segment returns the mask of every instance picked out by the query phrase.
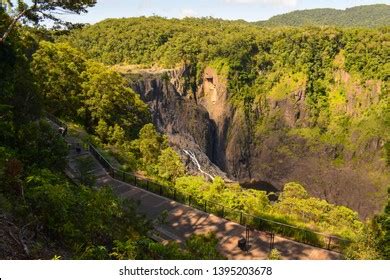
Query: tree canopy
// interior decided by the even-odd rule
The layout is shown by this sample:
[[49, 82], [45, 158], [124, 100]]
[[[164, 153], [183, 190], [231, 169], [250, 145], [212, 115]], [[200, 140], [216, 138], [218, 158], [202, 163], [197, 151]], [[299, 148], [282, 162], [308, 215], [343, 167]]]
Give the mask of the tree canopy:
[[[74, 13], [79, 14], [87, 11], [87, 7], [91, 7], [96, 4], [96, 0], [59, 1], [44, 1], [34, 0], [29, 2], [19, 0], [15, 1], [11, 0], [1, 2], [0, 10], [8, 12], [11, 16], [6, 30], [0, 34], [0, 44], [4, 43], [19, 21], [23, 19], [32, 22], [37, 26], [42, 20], [48, 19], [60, 24], [66, 24], [56, 15], [60, 13]], [[1, 7], [4, 5], [8, 6], [6, 10]]]
[[343, 10], [331, 9], [315, 9], [296, 11], [281, 15], [273, 16], [268, 20], [255, 23], [262, 26], [326, 26], [351, 27], [370, 27], [368, 28], [389, 26], [390, 18], [390, 6], [385, 4], [377, 4], [375, 5], [357, 6]]

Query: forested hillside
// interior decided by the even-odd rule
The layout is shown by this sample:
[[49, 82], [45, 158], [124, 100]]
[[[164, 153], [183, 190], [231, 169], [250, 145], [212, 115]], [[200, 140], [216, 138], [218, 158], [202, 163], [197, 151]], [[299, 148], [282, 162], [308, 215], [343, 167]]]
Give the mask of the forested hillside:
[[[266, 180], [276, 185], [282, 185], [287, 181], [299, 181], [309, 188], [311, 193], [337, 203], [347, 205], [357, 210], [365, 217], [381, 210], [390, 180], [388, 175], [389, 147], [389, 32], [389, 28], [373, 29], [302, 28], [259, 28], [248, 24], [209, 19], [170, 20], [154, 17], [108, 20], [75, 32], [64, 39], [90, 57], [109, 65], [120, 64], [141, 64], [145, 67], [175, 68], [184, 66], [186, 74], [182, 78], [182, 95], [193, 98], [206, 108], [217, 127], [212, 143], [206, 138], [195, 140], [199, 143], [209, 143], [204, 148], [210, 159], [231, 176], [239, 180]], [[208, 87], [204, 78], [206, 72], [218, 79], [216, 100], [212, 100], [204, 89]], [[235, 134], [234, 127], [241, 125], [242, 134]], [[311, 178], [300, 170], [311, 170]], [[193, 129], [192, 134], [198, 136], [201, 132]], [[364, 206], [360, 201], [365, 198]]]
[[376, 5], [360, 6], [344, 9], [346, 10], [328, 9], [317, 9], [296, 11], [285, 14], [275, 16], [266, 21], [260, 21], [255, 24], [262, 26], [327, 26], [350, 27], [366, 27], [368, 28], [390, 26], [390, 5], [378, 4]]
[[[76, 80], [69, 81], [72, 73], [77, 80], [83, 72], [85, 96], [90, 96], [89, 107], [84, 107], [84, 111], [92, 110], [98, 114], [97, 105], [109, 123], [114, 120], [108, 117], [109, 112], [121, 115], [123, 106], [132, 106], [134, 110], [123, 114], [124, 121], [116, 118], [114, 122], [137, 131], [125, 135], [131, 138], [138, 133], [140, 124], [147, 120], [145, 105], [123, 84], [120, 76], [95, 63], [85, 65], [80, 54], [61, 45], [54, 51], [49, 43], [42, 43], [41, 48], [47, 47], [47, 56], [41, 57], [42, 51], [36, 52], [43, 37], [50, 38], [51, 33], [20, 27], [7, 38], [7, 42], [0, 46], [0, 259], [193, 259], [222, 258], [216, 250], [216, 240], [214, 236], [196, 236], [189, 238], [185, 248], [173, 243], [164, 245], [153, 241], [147, 235], [152, 228], [152, 222], [136, 212], [137, 206], [135, 202], [119, 199], [108, 186], [97, 190], [91, 181], [78, 186], [65, 175], [66, 158], [69, 148], [63, 137], [51, 126], [46, 117], [49, 110], [61, 116], [65, 113], [76, 114], [76, 109], [81, 109], [80, 102], [75, 96], [81, 88]], [[100, 106], [93, 102], [93, 94], [104, 94], [101, 80], [109, 82], [104, 86], [117, 90], [105, 103], [107, 107]], [[0, 33], [2, 34], [10, 22], [9, 18], [0, 8]], [[48, 61], [50, 56], [57, 60], [52, 65], [46, 64], [44, 69], [33, 63], [33, 58]], [[102, 115], [90, 114], [91, 125], [102, 122]], [[56, 88], [48, 88], [49, 76], [57, 81]], [[71, 57], [67, 68], [59, 63], [66, 57]], [[133, 94], [133, 100], [127, 98]], [[118, 111], [114, 111], [118, 104]]]

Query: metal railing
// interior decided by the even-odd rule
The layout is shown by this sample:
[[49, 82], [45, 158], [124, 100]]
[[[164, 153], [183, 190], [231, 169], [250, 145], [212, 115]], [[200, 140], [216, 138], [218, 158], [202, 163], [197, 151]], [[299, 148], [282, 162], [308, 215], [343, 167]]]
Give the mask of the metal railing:
[[48, 119], [60, 127], [67, 128], [67, 124], [62, 121], [55, 116], [49, 113], [46, 113], [46, 115], [47, 119]]
[[335, 236], [317, 232], [308, 229], [295, 226], [272, 220], [265, 217], [261, 217], [248, 214], [240, 210], [226, 207], [216, 202], [199, 199], [196, 199], [190, 195], [183, 194], [171, 187], [162, 185], [152, 181], [115, 168], [104, 157], [92, 144], [89, 144], [89, 150], [94, 157], [98, 160], [110, 175], [113, 178], [146, 190], [155, 194], [162, 196], [191, 207], [217, 216], [225, 219], [251, 228], [260, 231], [268, 233], [277, 234], [283, 237], [302, 243], [338, 252], [341, 252], [352, 241]]

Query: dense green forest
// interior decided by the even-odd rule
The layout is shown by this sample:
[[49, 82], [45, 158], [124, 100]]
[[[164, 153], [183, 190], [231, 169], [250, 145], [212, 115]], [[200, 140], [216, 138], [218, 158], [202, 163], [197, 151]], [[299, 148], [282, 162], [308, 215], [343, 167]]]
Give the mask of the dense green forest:
[[[284, 28], [271, 29], [254, 27], [247, 24], [210, 19], [165, 20], [161, 17], [108, 20], [75, 32], [62, 39], [85, 53], [88, 57], [109, 65], [120, 64], [142, 64], [146, 66], [157, 65], [161, 67], [171, 68], [184, 63], [190, 66], [192, 70], [188, 88], [193, 89], [201, 80], [204, 67], [211, 65], [227, 78], [231, 103], [244, 111], [247, 118], [252, 118], [256, 107], [262, 112], [269, 111], [264, 100], [270, 98], [276, 102], [286, 98], [289, 92], [305, 87], [308, 97], [306, 101], [310, 108], [308, 124], [301, 124], [289, 132], [302, 135], [310, 140], [343, 145], [353, 150], [373, 135], [378, 136], [386, 142], [390, 140], [389, 121], [389, 79], [390, 67], [388, 47], [390, 39], [389, 28], [371, 29], [303, 28], [304, 29]], [[381, 95], [378, 103], [368, 104], [362, 99], [352, 115], [344, 109], [348, 101], [346, 95], [348, 89], [361, 86], [368, 91], [378, 83], [381, 83]], [[257, 133], [269, 132], [278, 127], [271, 120], [277, 121], [278, 115], [264, 114], [264, 117], [253, 120]], [[346, 82], [337, 82], [345, 73], [352, 77]], [[389, 144], [385, 144], [384, 158], [388, 153]]]
[[366, 27], [368, 28], [388, 26], [390, 21], [390, 5], [378, 4], [376, 5], [371, 5], [348, 8], [346, 10], [328, 9], [318, 9], [295, 11], [285, 14], [275, 16], [265, 21], [260, 21], [255, 24], [262, 26], [327, 26], [350, 27]]
[[[39, 56], [43, 51], [37, 51], [41, 39], [50, 37], [49, 33], [44, 34], [33, 29], [20, 27], [8, 37], [8, 42], [0, 46], [0, 184], [0, 222], [3, 232], [9, 232], [9, 236], [3, 236], [0, 245], [0, 259], [49, 259], [53, 258], [78, 259], [216, 259], [223, 258], [216, 252], [216, 238], [212, 235], [191, 237], [184, 248], [173, 243], [165, 245], [152, 241], [146, 234], [152, 229], [151, 221], [136, 213], [136, 203], [128, 201], [118, 199], [109, 188], [94, 190], [92, 185], [77, 186], [65, 176], [64, 169], [68, 152], [68, 146], [58, 132], [51, 127], [45, 117], [45, 111], [59, 107], [58, 115], [62, 112], [75, 113], [74, 108], [81, 109], [77, 96], [80, 85], [84, 88], [86, 97], [90, 95], [89, 106], [83, 114], [87, 115], [91, 128], [98, 124], [116, 122], [126, 128], [136, 128], [145, 116], [145, 106], [135, 95], [133, 100], [128, 100], [122, 96], [130, 93], [128, 88], [120, 84], [121, 77], [96, 63], [78, 64], [76, 51], [72, 52], [60, 45], [54, 54], [72, 57], [68, 68], [59, 69], [49, 64], [45, 70], [33, 63], [33, 58], [49, 59], [50, 54], [43, 58]], [[88, 110], [99, 111], [94, 109], [93, 94], [106, 94], [101, 86], [101, 79], [109, 79], [108, 90], [113, 89], [118, 91], [108, 91], [107, 108], [99, 107], [105, 116], [116, 113], [115, 106], [132, 106], [136, 109], [131, 116], [124, 115], [123, 123], [118, 119], [103, 119], [101, 115], [88, 114]], [[82, 73], [87, 81], [82, 85], [66, 79], [62, 70], [69, 70], [68, 74], [80, 79]], [[8, 16], [0, 9], [0, 32], [3, 32], [9, 21]], [[46, 80], [50, 75], [56, 79], [56, 90], [47, 88]], [[69, 99], [61, 99], [64, 92], [68, 93]], [[51, 44], [43, 42], [41, 48]], [[66, 103], [72, 99], [76, 103]], [[97, 79], [95, 83], [90, 75]]]
[[[261, 28], [251, 24], [210, 19], [169, 20], [157, 17], [110, 20], [68, 32], [64, 35], [20, 26], [0, 48], [0, 155], [0, 214], [21, 227], [27, 225], [39, 228], [29, 258], [52, 258], [56, 256], [84, 259], [158, 259], [222, 258], [215, 250], [217, 240], [212, 236], [192, 236], [183, 249], [175, 244], [164, 246], [147, 238], [147, 233], [151, 228], [150, 222], [136, 213], [136, 204], [130, 201], [120, 201], [107, 187], [97, 191], [90, 186], [77, 187], [67, 180], [63, 172], [66, 163], [67, 147], [64, 141], [45, 120], [43, 112], [49, 112], [85, 131], [85, 139], [105, 149], [121, 163], [121, 168], [128, 171], [139, 172], [198, 200], [216, 200], [224, 205], [257, 215], [298, 226], [341, 236], [356, 241], [345, 252], [347, 258], [389, 258], [389, 245], [390, 215], [388, 206], [384, 213], [366, 222], [362, 222], [355, 211], [310, 196], [299, 183], [287, 183], [277, 203], [271, 204], [266, 192], [242, 189], [238, 184], [226, 184], [219, 176], [211, 183], [200, 177], [188, 176], [178, 154], [168, 144], [167, 138], [152, 125], [147, 105], [128, 86], [128, 81], [110, 66], [118, 64], [140, 64], [147, 67], [173, 68], [184, 64], [190, 67], [191, 73], [186, 82], [190, 91], [200, 83], [204, 67], [211, 65], [228, 80], [229, 100], [237, 110], [242, 110], [249, 121], [253, 121], [254, 133], [266, 134], [278, 129], [276, 115], [268, 114], [256, 119], [253, 108], [257, 107], [267, 111], [264, 99], [282, 100], [291, 91], [305, 84], [308, 96], [307, 102], [310, 109], [309, 123], [289, 131], [313, 141], [344, 145], [352, 150], [374, 134], [384, 140], [383, 155], [385, 160], [390, 161], [389, 54], [389, 28], [371, 29], [305, 28]], [[345, 93], [350, 84], [335, 86], [333, 72], [349, 72], [355, 82], [362, 85], [369, 81], [380, 81], [382, 91], [378, 102], [353, 115], [345, 115], [342, 109], [346, 102]], [[0, 9], [0, 33], [4, 31], [10, 20]], [[45, 246], [49, 239], [50, 247]]]

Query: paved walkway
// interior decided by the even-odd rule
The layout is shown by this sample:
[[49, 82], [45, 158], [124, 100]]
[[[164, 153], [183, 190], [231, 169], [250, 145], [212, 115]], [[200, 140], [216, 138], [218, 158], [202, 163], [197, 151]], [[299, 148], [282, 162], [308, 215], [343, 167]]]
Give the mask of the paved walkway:
[[[71, 147], [68, 157], [68, 163], [66, 171], [67, 175], [72, 179], [77, 182], [79, 171], [79, 164], [77, 163], [79, 159], [87, 159], [89, 163], [87, 172], [93, 175], [96, 179], [96, 187], [110, 186], [118, 196], [127, 199], [131, 199], [139, 202], [138, 212], [153, 220], [159, 218], [162, 212], [167, 211], [168, 215], [167, 222], [155, 228], [159, 235], [159, 239], [168, 241], [172, 240], [182, 243], [193, 234], [200, 234], [214, 232], [220, 240], [218, 249], [220, 253], [229, 259], [244, 260], [263, 259], [267, 259], [269, 251], [269, 238], [266, 233], [258, 231], [252, 231], [250, 239], [251, 248], [248, 252], [242, 251], [237, 245], [239, 239], [245, 236], [245, 227], [241, 225], [187, 206], [123, 182], [113, 179], [106, 171], [87, 150], [76, 151], [75, 147], [82, 147], [80, 139], [67, 135], [66, 140]], [[340, 259], [341, 255], [335, 252], [307, 245], [277, 236], [275, 236], [274, 247], [280, 252], [283, 259], [302, 260], [329, 260]], [[55, 129], [59, 129], [57, 125], [49, 121]]]
[[[269, 252], [269, 237], [265, 232], [253, 231], [251, 235], [251, 247], [249, 252], [244, 252], [237, 247], [238, 240], [245, 235], [245, 227], [236, 223], [231, 222], [211, 214], [206, 213], [168, 199], [126, 183], [113, 179], [93, 157], [88, 151], [82, 150], [79, 155], [74, 149], [71, 149], [68, 159], [68, 175], [73, 176], [75, 180], [78, 171], [77, 158], [87, 158], [91, 163], [88, 171], [96, 177], [96, 187], [110, 186], [117, 195], [123, 198], [135, 200], [139, 202], [138, 211], [151, 219], [157, 219], [164, 210], [168, 212], [167, 224], [162, 225], [155, 228], [162, 240], [174, 240], [179, 242], [183, 242], [191, 235], [211, 232], [215, 232], [216, 236], [220, 239], [219, 247], [219, 251], [229, 259], [266, 259]], [[317, 260], [340, 259], [340, 254], [330, 251], [314, 247], [283, 238], [275, 236], [275, 243], [274, 247], [280, 251], [283, 259], [294, 259], [298, 260], [309, 259]], [[78, 142], [76, 138], [67, 137], [67, 142]]]

